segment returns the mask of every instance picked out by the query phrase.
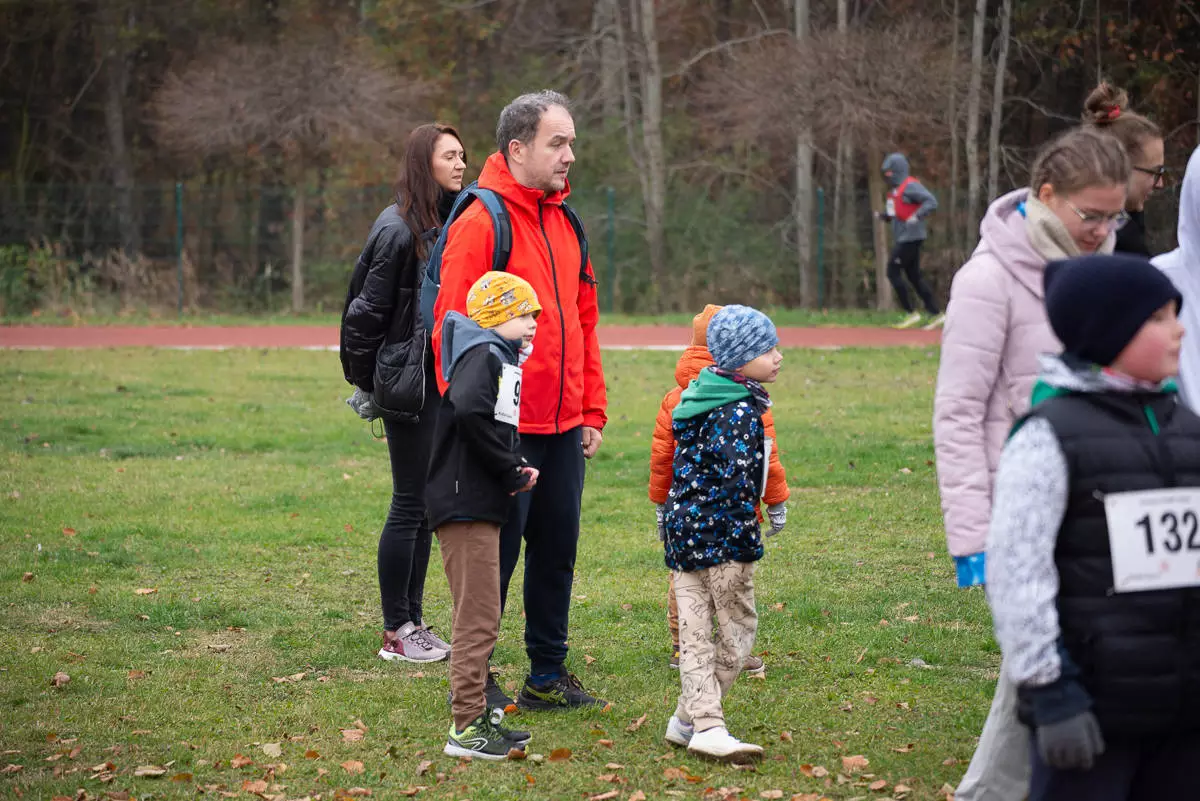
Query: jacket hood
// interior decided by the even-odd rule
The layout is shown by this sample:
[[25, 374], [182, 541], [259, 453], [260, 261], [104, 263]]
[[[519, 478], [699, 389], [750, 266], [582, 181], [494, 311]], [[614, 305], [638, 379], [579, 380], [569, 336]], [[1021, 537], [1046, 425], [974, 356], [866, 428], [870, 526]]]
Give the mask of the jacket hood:
[[1181, 187], [1177, 232], [1178, 245], [1176, 249], [1153, 259], [1154, 264], [1165, 271], [1180, 286], [1182, 276], [1200, 275], [1200, 148], [1197, 148], [1190, 157]]
[[1030, 194], [1029, 188], [1021, 188], [1002, 196], [990, 205], [980, 225], [980, 240], [974, 255], [988, 254], [998, 262], [1003, 269], [1039, 299], [1044, 298], [1044, 269], [1049, 259], [1037, 251], [1030, 238], [1023, 206]]
[[705, 345], [691, 345], [685, 349], [676, 366], [675, 377], [677, 384], [682, 388], [686, 389], [691, 382], [696, 379], [705, 368], [714, 365], [715, 361]]
[[459, 312], [449, 311], [444, 320], [442, 330], [442, 372], [444, 380], [450, 380], [457, 362], [472, 348], [482, 345], [489, 345], [496, 349], [497, 353], [512, 364], [517, 364], [519, 355], [519, 345], [498, 335], [494, 330], [483, 328]]
[[891, 171], [893, 175], [889, 176], [885, 175], [885, 179], [892, 188], [899, 186], [910, 174], [910, 165], [907, 159], [902, 153], [895, 152], [888, 155], [884, 160], [881, 168], [883, 172]]
[[518, 205], [536, 216], [539, 202], [560, 206], [570, 193], [569, 179], [563, 190], [547, 194], [542, 190], [530, 188], [520, 184], [512, 174], [501, 152], [496, 152], [489, 156], [485, 163], [478, 180], [480, 186], [493, 190], [502, 195], [507, 202]]
[[692, 338], [690, 344], [693, 346], [698, 346], [707, 347], [707, 326], [715, 314], [723, 308], [723, 306], [711, 304], [707, 304], [701, 312], [693, 318]]
[[672, 414], [673, 420], [683, 420], [698, 417], [716, 408], [746, 398], [753, 396], [749, 387], [718, 374], [711, 369], [703, 369], [681, 394], [679, 403]]
[[1039, 357], [1041, 373], [1033, 389], [1032, 406], [1051, 398], [1069, 394], [1117, 393], [1122, 394], [1149, 393], [1174, 393], [1178, 390], [1172, 378], [1156, 385], [1138, 381], [1093, 364], [1069, 357], [1058, 355], [1044, 354]]

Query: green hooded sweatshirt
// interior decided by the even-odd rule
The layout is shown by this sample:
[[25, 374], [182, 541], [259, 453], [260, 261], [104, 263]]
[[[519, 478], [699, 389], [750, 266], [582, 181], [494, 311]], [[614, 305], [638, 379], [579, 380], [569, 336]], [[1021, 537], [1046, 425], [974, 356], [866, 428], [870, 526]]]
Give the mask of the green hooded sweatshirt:
[[686, 389], [681, 393], [680, 400], [671, 416], [673, 420], [686, 420], [700, 416], [729, 403], [751, 397], [752, 393], [749, 388], [725, 377], [718, 375], [709, 369], [703, 369], [697, 378], [691, 381]]

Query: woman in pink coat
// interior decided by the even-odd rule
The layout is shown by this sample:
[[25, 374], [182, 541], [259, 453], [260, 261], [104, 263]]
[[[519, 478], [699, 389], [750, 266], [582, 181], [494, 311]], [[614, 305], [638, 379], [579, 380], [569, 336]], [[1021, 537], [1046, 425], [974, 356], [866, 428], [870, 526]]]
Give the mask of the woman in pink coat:
[[[1003, 445], [1015, 420], [1028, 410], [1041, 354], [1061, 350], [1049, 326], [1043, 303], [1043, 274], [1047, 262], [1088, 253], [1111, 253], [1116, 232], [1127, 219], [1124, 209], [1131, 166], [1123, 146], [1111, 135], [1092, 128], [1076, 128], [1057, 137], [1042, 148], [1032, 166], [1030, 187], [1016, 190], [993, 201], [982, 221], [978, 247], [953, 280], [945, 325], [934, 406], [933, 428], [937, 468], [948, 546], [955, 563], [959, 586], [981, 585], [985, 580], [986, 535], [991, 515], [993, 481]], [[961, 801], [1018, 801], [1027, 795], [1029, 775], [1029, 739], [1015, 716], [1016, 692], [1002, 672], [997, 691], [976, 755], [955, 797]]]

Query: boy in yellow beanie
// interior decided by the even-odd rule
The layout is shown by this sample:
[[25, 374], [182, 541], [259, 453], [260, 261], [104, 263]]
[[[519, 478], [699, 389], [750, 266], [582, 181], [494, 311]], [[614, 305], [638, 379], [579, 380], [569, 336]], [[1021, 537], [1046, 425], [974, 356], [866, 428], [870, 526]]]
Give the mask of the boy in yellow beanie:
[[523, 750], [531, 735], [502, 727], [503, 709], [489, 710], [485, 692], [489, 657], [497, 639], [501, 614], [500, 591], [499, 532], [509, 513], [511, 495], [533, 488], [539, 472], [527, 464], [519, 452], [521, 365], [531, 352], [541, 306], [530, 283], [507, 272], [487, 272], [471, 288], [466, 301], [468, 317], [452, 311], [445, 318], [441, 334], [442, 374], [448, 385], [438, 413], [426, 497], [430, 526], [436, 530], [453, 604], [450, 680], [453, 720], [443, 753], [495, 761], [505, 759], [511, 749]]

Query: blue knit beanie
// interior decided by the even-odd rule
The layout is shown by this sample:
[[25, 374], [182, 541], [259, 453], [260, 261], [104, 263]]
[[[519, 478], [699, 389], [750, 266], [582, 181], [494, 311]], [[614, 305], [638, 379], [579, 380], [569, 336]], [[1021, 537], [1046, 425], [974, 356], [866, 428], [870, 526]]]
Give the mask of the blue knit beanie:
[[740, 305], [729, 305], [724, 307], [713, 316], [706, 329], [708, 348], [717, 366], [729, 370], [736, 370], [776, 347], [779, 341], [775, 325], [765, 314], [751, 307]]
[[1177, 313], [1183, 304], [1182, 296], [1171, 280], [1144, 258], [1124, 255], [1089, 255], [1050, 263], [1045, 270], [1044, 283], [1047, 314], [1053, 331], [1063, 344], [1065, 353], [1101, 366], [1109, 366], [1125, 348], [1154, 313], [1169, 302], [1175, 301]]

